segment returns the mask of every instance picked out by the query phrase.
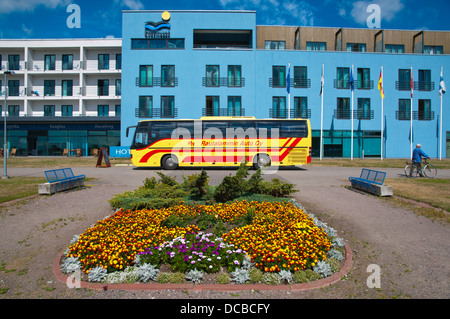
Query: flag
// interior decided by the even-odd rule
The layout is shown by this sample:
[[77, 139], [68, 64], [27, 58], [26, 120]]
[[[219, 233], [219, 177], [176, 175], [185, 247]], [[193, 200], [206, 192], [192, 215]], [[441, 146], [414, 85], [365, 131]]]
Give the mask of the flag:
[[289, 62], [288, 68], [288, 72], [286, 81], [287, 85], [286, 87], [288, 95], [289, 93], [290, 95], [290, 64]]
[[353, 70], [353, 65], [350, 71], [350, 78], [349, 82], [351, 90], [352, 92], [354, 89], [354, 85]]
[[322, 96], [324, 85], [324, 76], [323, 71], [322, 69], [321, 80], [321, 84], [319, 96]]
[[384, 72], [380, 71], [380, 75], [378, 85], [378, 90], [379, 88], [381, 98], [384, 99], [384, 95], [383, 80], [383, 73]]
[[414, 83], [413, 80], [413, 70], [411, 66], [411, 80], [410, 84], [411, 90], [411, 98], [413, 98]]
[[439, 86], [439, 92], [440, 96], [441, 96], [446, 93], [446, 89], [445, 84], [443, 77], [443, 71], [441, 68], [441, 72]]

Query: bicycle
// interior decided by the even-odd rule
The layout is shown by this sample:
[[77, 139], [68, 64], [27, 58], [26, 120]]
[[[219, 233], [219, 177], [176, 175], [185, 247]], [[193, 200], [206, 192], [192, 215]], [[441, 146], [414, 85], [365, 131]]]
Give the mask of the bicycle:
[[419, 167], [416, 163], [412, 163], [406, 162], [405, 173], [406, 177], [412, 177], [425, 176], [429, 178], [433, 178], [437, 176], [437, 171], [436, 167], [431, 164], [427, 162], [427, 159], [423, 159], [423, 165], [420, 170]]

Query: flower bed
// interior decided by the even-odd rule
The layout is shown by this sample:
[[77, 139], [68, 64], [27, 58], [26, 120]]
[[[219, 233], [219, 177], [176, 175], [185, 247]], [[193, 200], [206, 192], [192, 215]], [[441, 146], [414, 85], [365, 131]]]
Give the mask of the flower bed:
[[[319, 277], [324, 277], [339, 269], [339, 263], [342, 259], [343, 241], [336, 236], [336, 231], [307, 213], [295, 202], [249, 202], [244, 200], [226, 204], [204, 205], [186, 205], [182, 203], [168, 208], [159, 209], [125, 210], [121, 209], [111, 216], [97, 223], [82, 234], [76, 237], [68, 248], [60, 269], [67, 274], [81, 268], [86, 273], [90, 281], [112, 281], [121, 272], [130, 282], [131, 278], [137, 281], [163, 280], [159, 269], [161, 265], [168, 265], [172, 271], [196, 282], [200, 281], [204, 273], [222, 273], [225, 268], [228, 272], [228, 278], [238, 283], [258, 280], [269, 283], [286, 281], [304, 282], [316, 277], [310, 273], [314, 272]], [[219, 236], [200, 231], [199, 225], [188, 223], [196, 218], [205, 215], [222, 224], [224, 229], [233, 228]], [[167, 221], [175, 216], [177, 220], [187, 221], [188, 225], [167, 227]]]

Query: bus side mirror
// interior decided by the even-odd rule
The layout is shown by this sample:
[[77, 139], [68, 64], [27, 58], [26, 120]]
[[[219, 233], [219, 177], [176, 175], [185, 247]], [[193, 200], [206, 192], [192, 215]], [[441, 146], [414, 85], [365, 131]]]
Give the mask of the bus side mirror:
[[138, 127], [136, 126], [129, 126], [131, 127], [127, 127], [126, 132], [126, 137], [128, 137], [129, 133], [129, 129], [132, 128]]

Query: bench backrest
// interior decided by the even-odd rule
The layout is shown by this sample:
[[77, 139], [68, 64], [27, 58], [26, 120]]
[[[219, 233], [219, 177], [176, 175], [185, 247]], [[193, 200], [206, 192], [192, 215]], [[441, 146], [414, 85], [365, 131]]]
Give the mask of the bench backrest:
[[378, 171], [367, 169], [362, 169], [361, 175], [360, 178], [363, 179], [379, 184], [383, 184], [386, 174], [385, 172]]
[[46, 179], [47, 177], [48, 182], [53, 182], [66, 179], [67, 178], [74, 177], [73, 173], [71, 169], [72, 168], [66, 168], [62, 169], [57, 169], [53, 170], [45, 171]]

